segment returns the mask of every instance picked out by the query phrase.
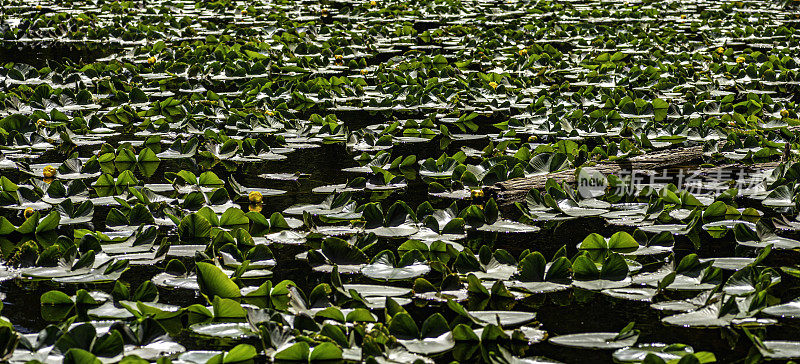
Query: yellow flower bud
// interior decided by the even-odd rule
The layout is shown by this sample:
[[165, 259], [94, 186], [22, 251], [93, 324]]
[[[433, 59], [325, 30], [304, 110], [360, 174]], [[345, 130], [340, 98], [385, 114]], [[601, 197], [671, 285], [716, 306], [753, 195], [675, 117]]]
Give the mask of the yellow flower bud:
[[149, 57], [147, 61], [149, 65], [152, 65], [156, 62], [156, 58], [154, 57]]
[[27, 219], [31, 217], [34, 213], [35, 211], [33, 208], [29, 207], [28, 207], [24, 210], [24, 214], [23, 215], [25, 219]]
[[263, 201], [263, 196], [260, 192], [256, 191], [252, 191], [248, 194], [248, 198], [250, 202], [259, 204]]
[[480, 198], [484, 197], [484, 191], [480, 189], [475, 189], [471, 190], [471, 197], [474, 198]]
[[52, 178], [56, 176], [57, 171], [53, 166], [49, 165], [43, 169], [43, 176], [46, 178]]
[[489, 83], [489, 87], [490, 86], [494, 89], [495, 89], [499, 86], [495, 81], [494, 83], [493, 81]]
[[784, 109], [783, 108], [780, 112], [781, 117], [785, 118], [789, 116], [789, 114], [788, 110]]

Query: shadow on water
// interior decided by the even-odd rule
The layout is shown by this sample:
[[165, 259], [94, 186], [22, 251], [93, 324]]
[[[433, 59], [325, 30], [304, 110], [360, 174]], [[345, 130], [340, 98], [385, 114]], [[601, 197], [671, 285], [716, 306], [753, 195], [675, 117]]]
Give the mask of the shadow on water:
[[85, 64], [93, 62], [97, 59], [105, 57], [118, 52], [121, 48], [107, 45], [71, 43], [51, 42], [42, 42], [16, 43], [0, 42], [0, 65], [11, 62], [18, 63], [24, 63], [37, 68], [48, 66], [48, 62], [80, 64]]

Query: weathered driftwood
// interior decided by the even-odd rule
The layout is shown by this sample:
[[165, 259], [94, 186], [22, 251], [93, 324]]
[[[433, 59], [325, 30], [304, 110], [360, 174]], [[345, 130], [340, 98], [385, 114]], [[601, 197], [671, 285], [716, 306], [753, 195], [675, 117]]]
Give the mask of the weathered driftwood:
[[[627, 160], [601, 162], [590, 167], [606, 175], [618, 173], [623, 171], [629, 174], [645, 175], [658, 173], [662, 170], [676, 167], [693, 166], [692, 172], [701, 175], [711, 175], [723, 170], [734, 171], [744, 170], [748, 172], [761, 171], [774, 168], [781, 162], [777, 161], [751, 164], [733, 163], [710, 167], [700, 167], [695, 163], [701, 159], [702, 153], [702, 146], [696, 146], [658, 151], [654, 153], [635, 156]], [[523, 200], [528, 191], [535, 188], [540, 189], [544, 188], [546, 181], [551, 178], [560, 183], [564, 182], [571, 183], [576, 182], [577, 168], [538, 176], [512, 179], [484, 188], [486, 196], [493, 196], [500, 205], [505, 207]]]
[[[614, 174], [623, 171], [639, 174], [651, 174], [667, 168], [684, 166], [701, 160], [703, 150], [703, 146], [692, 146], [658, 151], [653, 153], [635, 156], [627, 160], [609, 161], [604, 161], [590, 167], [606, 175]], [[538, 176], [517, 178], [495, 184], [484, 188], [485, 195], [494, 197], [500, 206], [507, 206], [524, 199], [528, 191], [534, 188], [540, 189], [544, 187], [547, 180], [551, 178], [559, 183], [566, 182], [575, 183], [577, 168], [562, 171]], [[745, 169], [751, 171], [774, 168], [779, 162], [768, 162], [755, 164], [729, 164], [712, 167], [699, 168], [695, 171], [706, 174], [725, 169]], [[791, 132], [800, 132], [800, 124], [786, 128]]]
[[[604, 161], [590, 167], [604, 175], [617, 174], [623, 170], [627, 173], [648, 174], [657, 170], [689, 164], [702, 158], [703, 146], [694, 146], [658, 151], [653, 153], [635, 156], [625, 160], [609, 161]], [[518, 201], [522, 201], [529, 190], [544, 188], [546, 181], [551, 178], [558, 182], [574, 183], [576, 179], [576, 169], [569, 169], [564, 171], [529, 177], [517, 178], [502, 182], [487, 187], [483, 190], [487, 196], [494, 196], [500, 205], [507, 205]]]
[[749, 164], [735, 163], [716, 166], [710, 167], [699, 167], [692, 170], [699, 175], [712, 175], [717, 172], [723, 170], [743, 170], [748, 172], [768, 170], [773, 169], [778, 166], [782, 162], [778, 161], [772, 161], [774, 162], [769, 162]]

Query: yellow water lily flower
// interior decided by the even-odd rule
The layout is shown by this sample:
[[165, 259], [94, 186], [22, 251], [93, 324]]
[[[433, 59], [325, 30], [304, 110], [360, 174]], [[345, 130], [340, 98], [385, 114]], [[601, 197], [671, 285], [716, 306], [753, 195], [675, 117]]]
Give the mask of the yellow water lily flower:
[[250, 202], [255, 203], [261, 203], [263, 199], [263, 195], [258, 191], [252, 191], [248, 194], [248, 198]]
[[156, 61], [156, 59], [153, 55], [153, 57], [149, 57], [147, 61], [149, 65], [153, 65]]
[[54, 178], [57, 172], [57, 171], [53, 166], [49, 165], [43, 169], [43, 177], [48, 178]]
[[484, 197], [484, 191], [480, 189], [475, 189], [471, 190], [471, 197], [474, 198], [480, 198]]
[[489, 87], [490, 86], [494, 89], [495, 89], [499, 86], [498, 83], [492, 81], [492, 82], [489, 83]]
[[723, 54], [725, 51], [726, 50], [722, 47], [718, 47], [716, 51], [719, 54]]
[[35, 210], [33, 208], [29, 207], [27, 207], [24, 211], [23, 215], [25, 219], [27, 219], [34, 214]]
[[745, 58], [742, 56], [740, 56], [736, 58], [736, 63], [739, 63], [740, 64], [745, 62]]
[[788, 117], [789, 115], [789, 114], [788, 110], [784, 109], [783, 108], [780, 112], [781, 117], [784, 118]]

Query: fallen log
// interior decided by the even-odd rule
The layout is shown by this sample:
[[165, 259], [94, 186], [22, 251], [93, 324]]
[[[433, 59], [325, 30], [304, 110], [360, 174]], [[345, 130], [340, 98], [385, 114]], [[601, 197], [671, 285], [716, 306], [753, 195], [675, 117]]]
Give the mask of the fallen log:
[[[616, 174], [622, 171], [629, 173], [650, 174], [657, 170], [684, 165], [702, 158], [703, 146], [693, 146], [659, 151], [654, 153], [635, 156], [628, 159], [611, 161], [603, 161], [589, 167], [605, 175]], [[485, 196], [494, 196], [500, 205], [506, 205], [523, 200], [529, 190], [544, 188], [547, 181], [552, 178], [559, 183], [574, 183], [576, 179], [577, 169], [572, 169], [535, 176], [517, 178], [501, 182], [484, 188]]]
[[[603, 161], [589, 167], [605, 175], [615, 174], [621, 171], [646, 175], [653, 175], [659, 170], [675, 167], [688, 166], [697, 167], [702, 157], [703, 146], [691, 146], [657, 151], [652, 153], [635, 156], [625, 160]], [[511, 205], [515, 202], [523, 201], [527, 192], [534, 188], [543, 189], [548, 179], [553, 179], [560, 184], [564, 182], [572, 183], [576, 181], [577, 170], [575, 168], [548, 174], [517, 178], [501, 182], [483, 188], [484, 195], [494, 197], [500, 207]], [[779, 162], [769, 162], [756, 164], [728, 164], [720, 166], [699, 168], [696, 170], [705, 174], [725, 169], [746, 169], [752, 171], [774, 168]], [[787, 128], [790, 132], [800, 132], [800, 125], [795, 125]], [[725, 143], [720, 141], [719, 146]]]
[[[660, 151], [655, 153], [636, 156], [627, 160], [613, 161], [605, 161], [589, 167], [605, 175], [616, 174], [623, 171], [629, 174], [635, 173], [643, 176], [660, 174], [663, 170], [672, 168], [691, 167], [693, 175], [702, 176], [709, 176], [722, 171], [757, 172], [775, 168], [781, 162], [777, 161], [751, 164], [733, 163], [715, 166], [700, 167], [697, 161], [702, 157], [702, 147], [687, 147]], [[552, 179], [559, 183], [576, 183], [577, 169], [569, 169], [562, 171], [536, 176], [513, 179], [495, 184], [484, 188], [484, 195], [494, 197], [500, 207], [508, 207], [514, 203], [523, 201], [528, 191], [532, 189], [543, 189], [548, 179]]]

